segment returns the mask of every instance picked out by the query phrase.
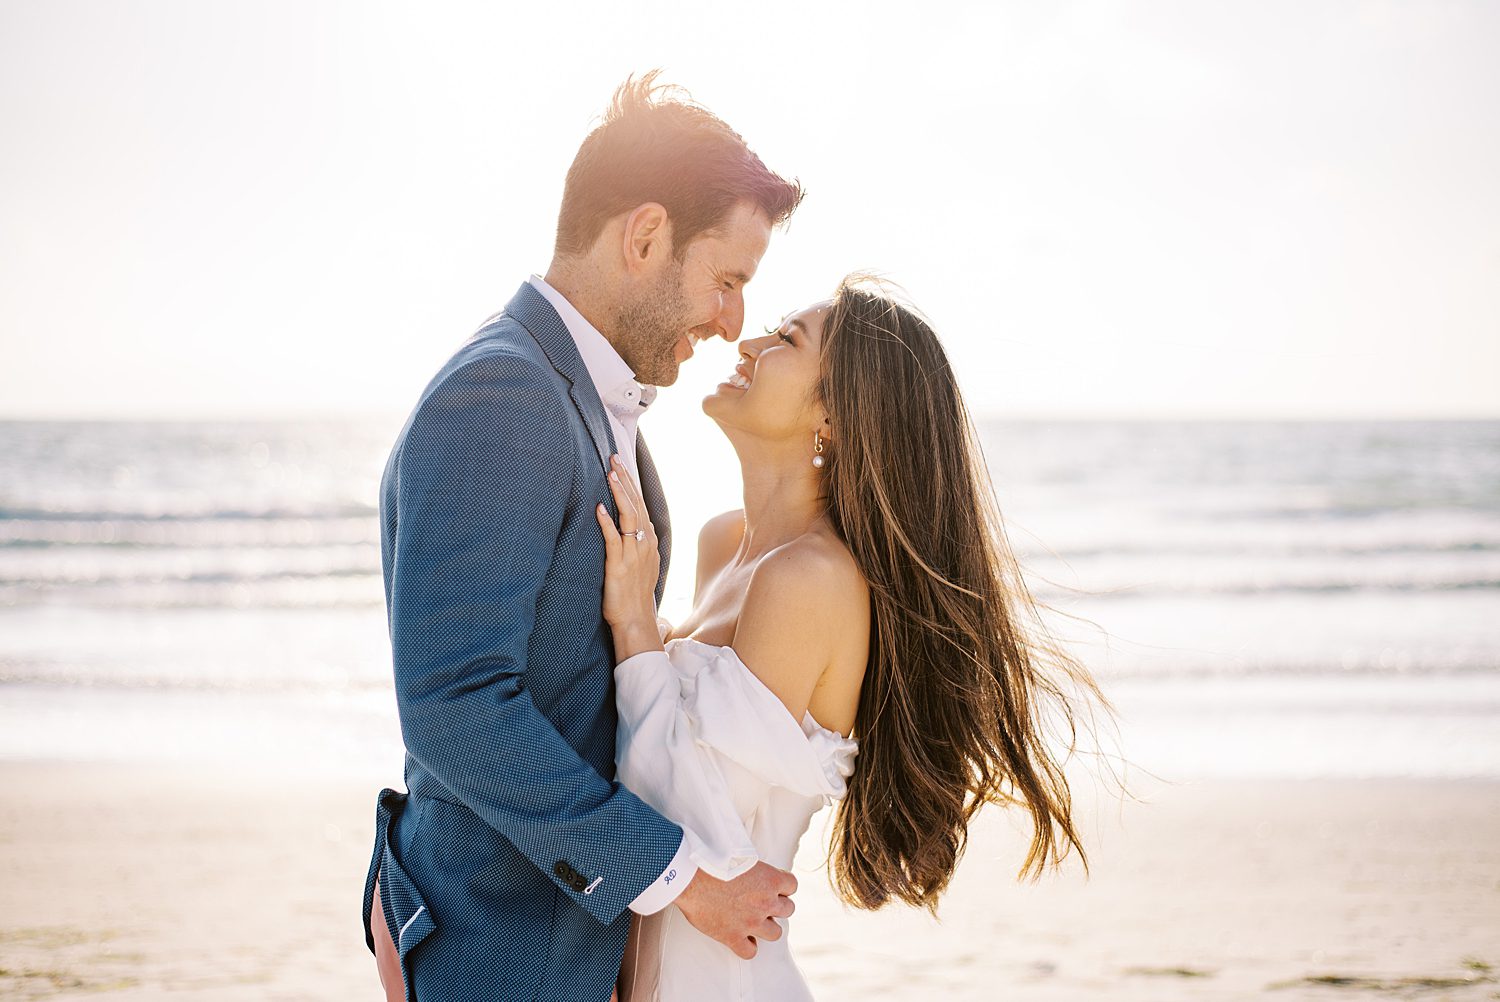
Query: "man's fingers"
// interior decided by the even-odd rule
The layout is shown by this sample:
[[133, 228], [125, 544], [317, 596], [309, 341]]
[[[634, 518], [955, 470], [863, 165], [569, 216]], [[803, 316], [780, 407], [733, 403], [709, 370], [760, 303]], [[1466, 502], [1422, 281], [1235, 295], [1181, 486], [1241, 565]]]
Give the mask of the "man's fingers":
[[772, 893], [789, 897], [796, 893], [798, 886], [797, 878], [791, 873], [761, 861], [750, 871], [756, 874], [764, 887]]
[[742, 959], [751, 959], [757, 955], [760, 942], [781, 941], [786, 934], [779, 921], [792, 915], [796, 906], [789, 895], [797, 890], [797, 880], [792, 874], [760, 861], [749, 871], [730, 881], [719, 881], [700, 871], [679, 900], [683, 912], [698, 929], [722, 943]]

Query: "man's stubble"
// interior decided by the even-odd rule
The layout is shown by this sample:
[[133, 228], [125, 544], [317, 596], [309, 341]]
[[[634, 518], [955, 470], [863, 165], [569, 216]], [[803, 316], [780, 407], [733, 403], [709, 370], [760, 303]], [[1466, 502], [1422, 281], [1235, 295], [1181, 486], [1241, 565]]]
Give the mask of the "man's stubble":
[[621, 305], [614, 314], [612, 338], [615, 349], [634, 372], [636, 380], [644, 385], [669, 386], [677, 380], [679, 366], [675, 354], [675, 344], [688, 330], [688, 303], [682, 292], [683, 264], [675, 260], [658, 284], [635, 300]]

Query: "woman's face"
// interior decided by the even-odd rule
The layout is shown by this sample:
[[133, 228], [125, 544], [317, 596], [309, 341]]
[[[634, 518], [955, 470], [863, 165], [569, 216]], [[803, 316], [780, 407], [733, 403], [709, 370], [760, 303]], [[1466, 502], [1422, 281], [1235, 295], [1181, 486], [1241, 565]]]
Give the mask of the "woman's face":
[[823, 413], [815, 395], [820, 372], [822, 335], [832, 302], [824, 301], [788, 315], [777, 328], [767, 330], [764, 335], [739, 341], [740, 359], [732, 374], [703, 401], [704, 412], [726, 429], [732, 427], [770, 438], [809, 437], [822, 425]]

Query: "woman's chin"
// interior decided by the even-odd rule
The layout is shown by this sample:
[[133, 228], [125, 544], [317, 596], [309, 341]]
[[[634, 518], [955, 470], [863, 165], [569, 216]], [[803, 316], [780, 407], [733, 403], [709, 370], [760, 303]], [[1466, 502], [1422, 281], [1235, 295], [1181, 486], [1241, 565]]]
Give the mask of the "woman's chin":
[[722, 426], [721, 416], [732, 407], [733, 401], [740, 391], [726, 384], [721, 383], [715, 390], [701, 400], [701, 409], [706, 415]]
[[710, 401], [725, 402], [743, 394], [743, 390], [727, 382], [719, 382], [708, 395], [703, 398], [703, 404], [706, 409], [710, 405]]

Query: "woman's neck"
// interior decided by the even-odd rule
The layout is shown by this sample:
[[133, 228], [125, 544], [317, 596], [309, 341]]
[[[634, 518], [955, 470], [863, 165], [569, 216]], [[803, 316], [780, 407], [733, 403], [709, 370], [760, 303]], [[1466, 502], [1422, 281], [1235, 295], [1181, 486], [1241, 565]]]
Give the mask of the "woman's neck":
[[735, 446], [740, 459], [743, 488], [745, 534], [737, 559], [738, 563], [754, 559], [791, 540], [805, 534], [825, 516], [823, 473], [811, 465], [811, 457], [783, 443], [755, 443], [737, 442]]

